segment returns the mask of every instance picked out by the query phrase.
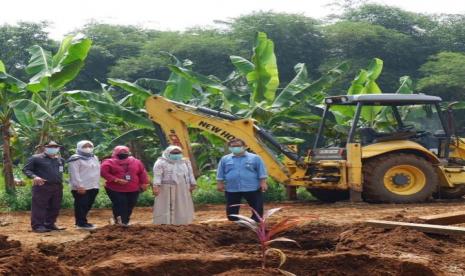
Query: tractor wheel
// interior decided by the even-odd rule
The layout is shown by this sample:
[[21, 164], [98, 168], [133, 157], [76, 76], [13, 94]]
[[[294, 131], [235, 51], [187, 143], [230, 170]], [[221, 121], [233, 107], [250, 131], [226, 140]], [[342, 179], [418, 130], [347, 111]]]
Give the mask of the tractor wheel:
[[349, 198], [349, 191], [347, 190], [335, 190], [316, 188], [307, 188], [307, 192], [308, 191], [317, 199], [324, 202], [328, 202], [330, 203], [338, 201], [348, 200]]
[[410, 203], [423, 202], [429, 200], [436, 189], [438, 182], [438, 177], [431, 163], [423, 158], [413, 154], [399, 153], [395, 154], [388, 154], [370, 159], [364, 162], [363, 167], [363, 175], [364, 179], [362, 195], [365, 201], [372, 202], [401, 203]]
[[458, 186], [452, 188], [444, 187], [438, 187], [439, 191], [432, 195], [436, 198], [447, 199], [457, 199], [462, 198], [465, 194], [465, 184], [460, 184], [462, 185], [456, 185]]

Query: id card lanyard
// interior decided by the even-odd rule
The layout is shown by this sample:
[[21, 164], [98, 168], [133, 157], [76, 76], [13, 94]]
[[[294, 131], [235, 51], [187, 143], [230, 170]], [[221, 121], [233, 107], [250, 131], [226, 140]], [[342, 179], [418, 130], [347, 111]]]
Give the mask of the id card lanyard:
[[130, 181], [131, 180], [131, 176], [128, 169], [129, 165], [130, 164], [125, 164], [126, 165], [123, 165], [124, 170], [125, 168], [125, 175], [124, 177], [126, 181]]

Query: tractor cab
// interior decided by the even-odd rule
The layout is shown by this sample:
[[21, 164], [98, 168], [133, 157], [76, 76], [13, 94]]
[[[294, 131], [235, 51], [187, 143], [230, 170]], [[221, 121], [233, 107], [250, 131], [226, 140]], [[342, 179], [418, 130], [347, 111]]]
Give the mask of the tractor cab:
[[344, 150], [349, 143], [359, 143], [363, 147], [383, 142], [394, 141], [412, 141], [420, 145], [440, 158], [448, 158], [448, 147], [446, 147], [450, 140], [439, 105], [441, 98], [422, 94], [362, 94], [330, 97], [325, 99], [325, 108], [313, 150], [313, 160], [338, 159], [344, 159]]
[[338, 96], [325, 98], [325, 107], [315, 142], [308, 158], [307, 176], [313, 182], [309, 190], [317, 198], [328, 201], [332, 201], [349, 198], [354, 201], [363, 200], [374, 202], [384, 202], [399, 203], [422, 202], [429, 199], [433, 194], [444, 194], [448, 192], [453, 197], [460, 196], [465, 189], [452, 193], [456, 181], [463, 183], [462, 174], [457, 173], [452, 177], [451, 170], [461, 171], [462, 167], [450, 167], [450, 157], [465, 155], [465, 147], [456, 147], [462, 151], [456, 151], [450, 145], [451, 138], [440, 108], [441, 98], [422, 94], [363, 94]]

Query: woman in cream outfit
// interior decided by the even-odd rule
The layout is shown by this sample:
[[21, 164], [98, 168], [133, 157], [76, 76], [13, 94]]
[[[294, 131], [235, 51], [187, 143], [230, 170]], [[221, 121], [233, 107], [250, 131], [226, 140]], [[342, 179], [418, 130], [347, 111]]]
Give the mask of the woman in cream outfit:
[[183, 158], [182, 149], [177, 146], [169, 146], [163, 153], [161, 157], [156, 161], [153, 170], [154, 177], [153, 186], [153, 192], [156, 197], [154, 205], [153, 220], [155, 224], [172, 224], [179, 225], [192, 223], [194, 216], [194, 209], [191, 192], [196, 188], [196, 182], [190, 161]]

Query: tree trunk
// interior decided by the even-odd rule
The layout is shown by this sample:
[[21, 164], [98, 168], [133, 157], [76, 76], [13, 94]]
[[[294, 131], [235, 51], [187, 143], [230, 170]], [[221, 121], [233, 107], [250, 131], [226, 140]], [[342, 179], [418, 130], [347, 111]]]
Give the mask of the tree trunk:
[[5, 122], [3, 122], [2, 132], [3, 146], [3, 172], [5, 183], [5, 189], [7, 193], [13, 193], [15, 190], [15, 185], [13, 171], [13, 164], [11, 156], [10, 135], [10, 130], [11, 124], [9, 118], [6, 118]]
[[286, 186], [287, 199], [293, 201], [297, 200], [297, 187], [295, 186]]

